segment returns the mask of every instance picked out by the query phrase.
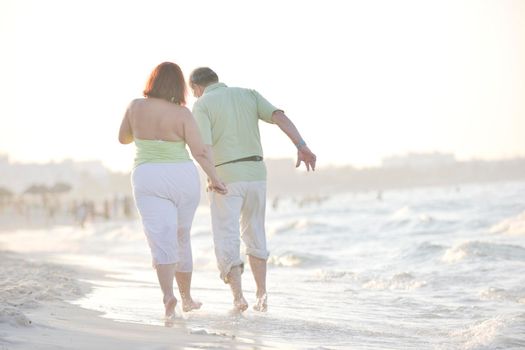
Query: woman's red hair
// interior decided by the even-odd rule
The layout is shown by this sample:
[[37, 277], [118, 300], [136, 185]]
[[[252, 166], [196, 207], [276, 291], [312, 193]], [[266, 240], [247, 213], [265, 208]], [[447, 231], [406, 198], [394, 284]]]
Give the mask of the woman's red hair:
[[149, 97], [158, 98], [181, 105], [185, 105], [186, 91], [186, 86], [183, 74], [180, 68], [177, 64], [170, 62], [163, 62], [154, 69], [150, 75], [143, 93], [145, 97]]

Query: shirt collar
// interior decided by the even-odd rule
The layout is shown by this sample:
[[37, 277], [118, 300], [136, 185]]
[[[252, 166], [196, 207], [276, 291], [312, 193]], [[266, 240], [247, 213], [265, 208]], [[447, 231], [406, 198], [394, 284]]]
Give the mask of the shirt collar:
[[219, 88], [226, 87], [227, 87], [226, 84], [225, 84], [221, 82], [218, 82], [207, 86], [204, 91], [204, 93], [206, 93], [214, 90]]

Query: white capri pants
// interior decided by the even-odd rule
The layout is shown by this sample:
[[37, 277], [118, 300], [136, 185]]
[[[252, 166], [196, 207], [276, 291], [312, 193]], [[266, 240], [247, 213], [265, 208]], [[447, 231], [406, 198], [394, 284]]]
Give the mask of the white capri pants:
[[138, 166], [133, 170], [132, 177], [133, 194], [137, 208], [140, 214], [143, 227], [151, 251], [154, 268], [160, 264], [175, 264], [176, 272], [192, 272], [193, 266], [190, 232], [195, 212], [200, 200], [200, 179], [196, 168], [192, 161], [178, 163], [145, 163]]
[[221, 279], [227, 283], [227, 275], [234, 266], [243, 266], [244, 264], [240, 256], [240, 240], [242, 239], [246, 248], [246, 254], [265, 260], [270, 256], [266, 246], [265, 221], [266, 189], [266, 181], [244, 181], [227, 184], [228, 193], [224, 195], [209, 191], [209, 196], [215, 252]]

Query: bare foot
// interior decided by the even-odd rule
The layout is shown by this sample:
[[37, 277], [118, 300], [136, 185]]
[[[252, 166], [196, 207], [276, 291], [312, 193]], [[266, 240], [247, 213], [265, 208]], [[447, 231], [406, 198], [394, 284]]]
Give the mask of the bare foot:
[[182, 308], [183, 312], [188, 312], [194, 310], [200, 309], [202, 305], [202, 302], [196, 301], [195, 301], [192, 299], [188, 300], [183, 300], [182, 303]]
[[253, 307], [254, 310], [262, 312], [266, 312], [268, 308], [267, 301], [267, 295], [265, 292], [261, 297], [257, 297], [256, 299], [256, 303]]
[[165, 316], [166, 318], [170, 318], [174, 316], [175, 314], [175, 307], [177, 303], [177, 299], [174, 297], [169, 297], [169, 298], [164, 300], [165, 312]]
[[243, 312], [248, 309], [248, 304], [244, 297], [240, 297], [239, 299], [235, 299], [234, 302], [234, 310], [241, 312]]

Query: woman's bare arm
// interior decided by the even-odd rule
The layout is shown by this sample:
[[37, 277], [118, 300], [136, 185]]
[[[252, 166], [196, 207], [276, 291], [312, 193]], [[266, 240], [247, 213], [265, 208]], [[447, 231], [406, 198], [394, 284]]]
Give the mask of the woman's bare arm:
[[120, 143], [123, 144], [128, 144], [132, 142], [133, 142], [133, 134], [129, 118], [131, 104], [127, 109], [120, 126], [119, 134], [118, 138]]
[[198, 127], [189, 109], [184, 116], [184, 133], [183, 137], [190, 149], [192, 155], [207, 175], [211, 184], [212, 189], [223, 194], [228, 193], [225, 184], [219, 179], [214, 165], [210, 146], [204, 144], [201, 137]]

